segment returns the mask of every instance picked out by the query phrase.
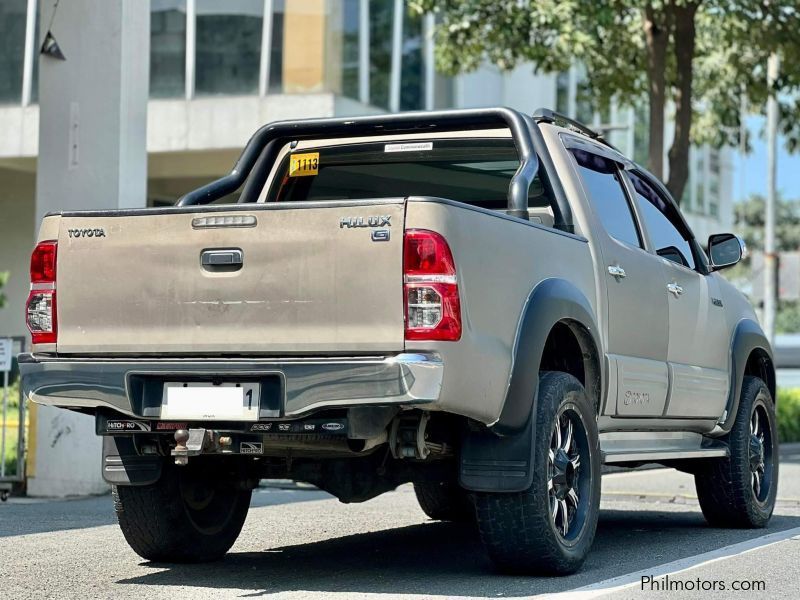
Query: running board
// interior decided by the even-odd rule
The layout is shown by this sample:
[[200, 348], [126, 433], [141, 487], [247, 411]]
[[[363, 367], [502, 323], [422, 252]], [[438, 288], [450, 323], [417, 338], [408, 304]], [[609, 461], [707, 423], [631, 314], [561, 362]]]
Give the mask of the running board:
[[599, 435], [603, 464], [616, 464], [630, 462], [642, 463], [675, 460], [724, 457], [729, 456], [729, 447], [720, 441], [704, 437], [700, 434], [685, 432], [612, 432]]

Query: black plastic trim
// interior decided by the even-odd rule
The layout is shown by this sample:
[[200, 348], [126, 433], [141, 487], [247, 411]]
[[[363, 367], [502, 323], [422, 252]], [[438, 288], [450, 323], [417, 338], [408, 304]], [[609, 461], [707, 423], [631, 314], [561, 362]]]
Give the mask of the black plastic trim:
[[114, 485], [128, 485], [139, 486], [153, 484], [160, 478], [163, 462], [163, 458], [157, 455], [142, 456], [137, 453], [133, 436], [103, 436], [102, 464], [102, 477], [108, 483]]
[[591, 306], [581, 291], [566, 279], [551, 278], [543, 281], [534, 288], [524, 309], [518, 330], [508, 390], [500, 417], [492, 429], [500, 435], [510, 435], [524, 428], [531, 412], [535, 411], [538, 383], [538, 370], [549, 333], [559, 321], [568, 320], [578, 321], [589, 333], [599, 352], [601, 347], [597, 337], [598, 330]]
[[726, 433], [731, 430], [735, 421], [741, 394], [741, 390], [748, 358], [753, 351], [761, 349], [769, 358], [769, 368], [772, 372], [772, 381], [764, 382], [769, 388], [775, 402], [775, 384], [774, 361], [771, 347], [764, 333], [759, 324], [751, 319], [743, 319], [737, 325], [732, 336], [731, 347], [731, 378], [729, 396], [726, 407], [727, 413], [725, 421], [721, 426], [722, 432]]

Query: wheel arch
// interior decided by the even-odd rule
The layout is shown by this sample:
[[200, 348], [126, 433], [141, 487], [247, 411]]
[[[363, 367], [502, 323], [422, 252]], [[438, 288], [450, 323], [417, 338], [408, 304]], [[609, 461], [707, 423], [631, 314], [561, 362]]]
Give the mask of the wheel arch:
[[732, 336], [730, 362], [730, 386], [725, 418], [720, 428], [722, 434], [730, 432], [737, 414], [743, 381], [745, 376], [750, 375], [759, 377], [765, 382], [775, 403], [777, 403], [775, 370], [771, 347], [762, 329], [754, 320], [744, 319], [737, 324]]
[[[520, 316], [516, 340], [512, 352], [512, 365], [505, 401], [498, 421], [489, 428], [472, 429], [466, 432], [461, 444], [459, 481], [463, 488], [475, 491], [519, 492], [529, 488], [533, 477], [534, 419], [537, 403], [540, 369], [566, 370], [582, 382], [598, 407], [603, 392], [602, 349], [593, 310], [585, 295], [573, 284], [565, 280], [553, 278], [542, 281], [531, 292]], [[557, 355], [560, 346], [568, 348], [569, 358]]]
[[585, 388], [588, 395], [592, 400], [595, 410], [599, 413], [602, 397], [602, 370], [599, 350], [593, 336], [589, 330], [582, 322], [571, 319], [563, 319], [554, 324], [549, 333], [545, 342], [539, 365], [539, 371], [563, 371], [575, 376]]
[[[594, 312], [587, 298], [575, 285], [563, 279], [551, 278], [541, 282], [532, 291], [521, 315], [512, 357], [512, 365], [507, 392], [499, 419], [491, 428], [500, 435], [508, 435], [523, 429], [536, 404], [539, 369], [566, 370], [581, 380], [591, 397], [595, 398], [597, 406], [603, 390], [602, 354]], [[560, 362], [566, 368], [556, 369], [560, 357], [552, 355], [559, 343], [571, 338], [576, 342], [582, 355], [578, 366], [569, 360]]]

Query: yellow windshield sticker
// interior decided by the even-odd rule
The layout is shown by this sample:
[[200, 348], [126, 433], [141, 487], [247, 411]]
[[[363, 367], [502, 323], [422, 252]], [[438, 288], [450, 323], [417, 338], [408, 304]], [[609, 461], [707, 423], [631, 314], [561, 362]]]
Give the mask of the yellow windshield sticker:
[[318, 174], [319, 160], [319, 152], [310, 153], [296, 154], [290, 156], [289, 177], [312, 176]]

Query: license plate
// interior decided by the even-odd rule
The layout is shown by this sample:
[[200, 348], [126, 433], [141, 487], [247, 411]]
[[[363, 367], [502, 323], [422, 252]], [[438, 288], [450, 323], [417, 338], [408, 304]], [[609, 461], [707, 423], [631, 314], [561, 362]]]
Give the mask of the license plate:
[[209, 382], [165, 382], [163, 392], [161, 414], [162, 419], [208, 420], [215, 421], [257, 421], [259, 416], [259, 403], [260, 385], [256, 383], [224, 383], [216, 386]]

